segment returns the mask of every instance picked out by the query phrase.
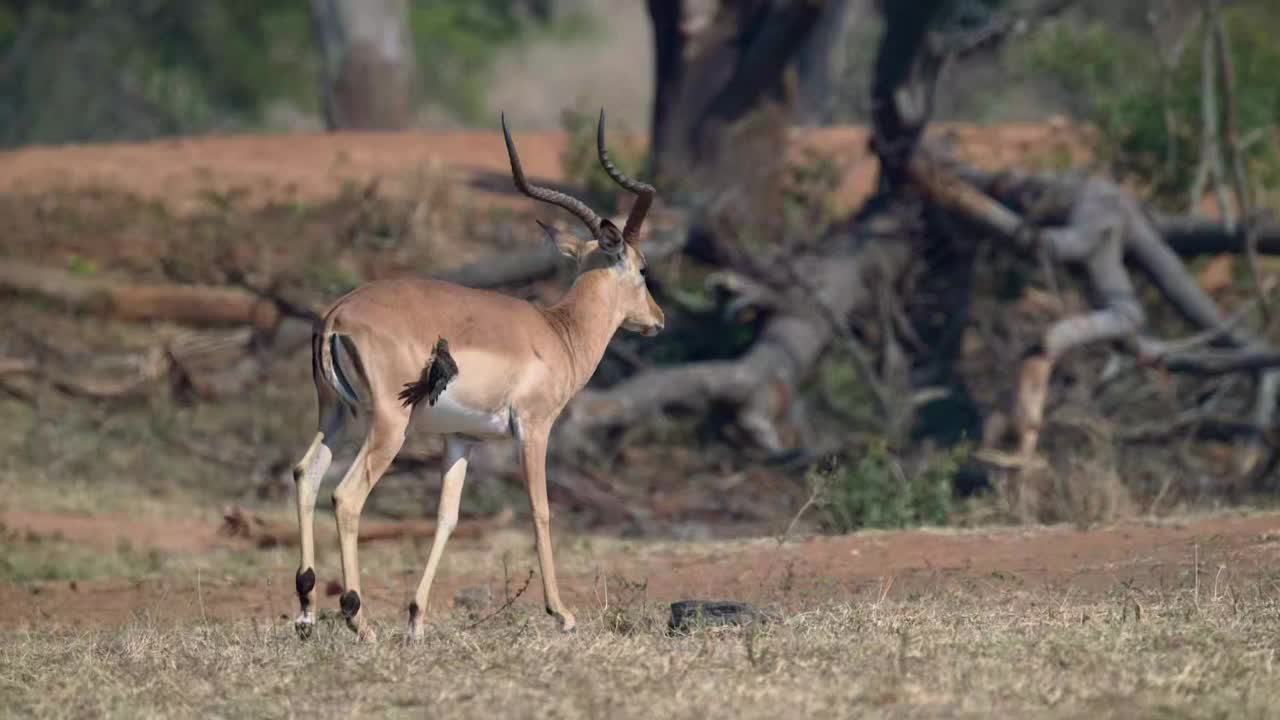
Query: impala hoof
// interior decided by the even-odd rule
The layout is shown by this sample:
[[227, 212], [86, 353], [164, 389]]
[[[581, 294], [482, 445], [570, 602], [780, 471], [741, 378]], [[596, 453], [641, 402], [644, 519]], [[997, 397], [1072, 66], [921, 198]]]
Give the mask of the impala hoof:
[[565, 612], [556, 615], [557, 619], [559, 621], [561, 633], [572, 634], [576, 632], [576, 621], [574, 617], [571, 613]]
[[343, 615], [348, 621], [354, 620], [360, 610], [362, 603], [358, 592], [354, 590], [348, 590], [341, 595], [339, 601], [340, 608]]
[[315, 623], [315, 618], [309, 614], [303, 613], [296, 618], [294, 622], [294, 628], [300, 640], [310, 640], [314, 633]]

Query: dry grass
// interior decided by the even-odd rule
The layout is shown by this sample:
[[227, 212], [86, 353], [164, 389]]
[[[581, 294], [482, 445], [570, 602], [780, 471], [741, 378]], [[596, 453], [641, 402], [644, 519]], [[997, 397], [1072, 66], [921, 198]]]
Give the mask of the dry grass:
[[0, 644], [0, 704], [14, 714], [36, 716], [173, 716], [264, 717], [369, 715], [455, 717], [1021, 717], [1265, 717], [1280, 701], [1276, 661], [1280, 631], [1280, 603], [1273, 588], [1260, 587], [1228, 596], [1140, 593], [1120, 587], [1105, 600], [1085, 603], [1015, 592], [983, 599], [953, 592], [894, 604], [868, 596], [790, 616], [779, 624], [758, 629], [702, 631], [681, 639], [664, 635], [659, 607], [629, 608], [629, 623], [598, 607], [574, 636], [560, 636], [547, 619], [522, 605], [472, 630], [460, 614], [438, 620], [420, 646], [405, 646], [395, 634], [374, 646], [357, 645], [340, 623], [323, 622], [312, 642], [299, 642], [286, 624], [233, 623], [174, 628], [143, 619], [121, 628], [76, 634], [55, 631], [9, 633]]

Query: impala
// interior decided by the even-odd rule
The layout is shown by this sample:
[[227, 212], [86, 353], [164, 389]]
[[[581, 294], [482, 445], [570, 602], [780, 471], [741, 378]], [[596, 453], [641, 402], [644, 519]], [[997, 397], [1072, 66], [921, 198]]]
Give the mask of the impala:
[[444, 435], [443, 474], [437, 524], [425, 570], [408, 610], [410, 638], [421, 637], [430, 590], [443, 550], [456, 523], [469, 454], [475, 442], [493, 438], [515, 439], [531, 508], [546, 609], [567, 633], [576, 621], [559, 596], [550, 536], [545, 463], [550, 430], [566, 404], [589, 381], [618, 327], [652, 336], [664, 327], [664, 315], [646, 288], [644, 256], [638, 248], [639, 231], [656, 190], [623, 174], [610, 161], [605, 146], [602, 110], [597, 133], [599, 160], [613, 181], [638, 196], [622, 230], [572, 196], [528, 183], [503, 115], [502, 128], [515, 185], [525, 196], [566, 209], [587, 227], [592, 239], [585, 241], [538, 221], [551, 243], [579, 265], [575, 281], [559, 302], [546, 309], [513, 297], [436, 280], [409, 277], [380, 280], [363, 285], [331, 304], [314, 331], [312, 368], [319, 408], [318, 433], [295, 468], [301, 559], [295, 582], [302, 612], [295, 623], [305, 635], [315, 622], [314, 509], [319, 487], [350, 417], [367, 416], [367, 433], [352, 464], [333, 494], [344, 587], [338, 603], [349, 627], [362, 639], [375, 638], [364, 613], [357, 550], [358, 524], [366, 498], [399, 451], [409, 430]]

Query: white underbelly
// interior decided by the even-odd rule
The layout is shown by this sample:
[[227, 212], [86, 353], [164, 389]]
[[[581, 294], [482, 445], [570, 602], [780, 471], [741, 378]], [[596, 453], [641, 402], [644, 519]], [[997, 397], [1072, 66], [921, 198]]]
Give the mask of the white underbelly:
[[416, 407], [413, 418], [413, 426], [423, 432], [438, 434], [457, 434], [481, 437], [506, 437], [511, 434], [509, 408], [504, 408], [498, 412], [474, 409], [457, 402], [446, 388], [434, 405], [429, 405], [424, 401]]

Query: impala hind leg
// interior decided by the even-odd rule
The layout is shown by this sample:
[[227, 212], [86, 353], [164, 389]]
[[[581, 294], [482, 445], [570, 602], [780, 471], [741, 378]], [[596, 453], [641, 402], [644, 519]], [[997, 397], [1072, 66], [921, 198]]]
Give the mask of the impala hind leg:
[[308, 637], [315, 622], [316, 590], [314, 535], [314, 510], [319, 489], [325, 473], [331, 464], [334, 451], [341, 441], [345, 423], [345, 414], [341, 407], [335, 405], [325, 412], [321, 426], [307, 450], [293, 470], [295, 483], [299, 531], [300, 563], [294, 579], [300, 606], [300, 613], [295, 622], [301, 637]]
[[421, 638], [432, 583], [446, 544], [457, 523], [460, 500], [468, 464], [469, 455], [472, 443], [456, 436], [447, 436], [445, 440], [444, 466], [437, 524], [426, 567], [414, 597], [409, 606], [409, 636], [412, 641]]
[[352, 465], [334, 492], [333, 499], [341, 553], [344, 591], [340, 598], [340, 607], [349, 627], [363, 640], [376, 641], [376, 634], [364, 619], [357, 548], [360, 515], [369, 494], [401, 448], [408, 422], [408, 414], [396, 412], [376, 415], [371, 418], [369, 432]]

